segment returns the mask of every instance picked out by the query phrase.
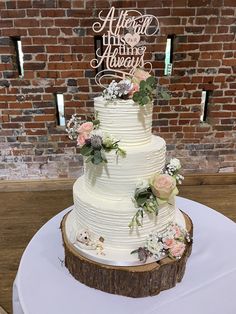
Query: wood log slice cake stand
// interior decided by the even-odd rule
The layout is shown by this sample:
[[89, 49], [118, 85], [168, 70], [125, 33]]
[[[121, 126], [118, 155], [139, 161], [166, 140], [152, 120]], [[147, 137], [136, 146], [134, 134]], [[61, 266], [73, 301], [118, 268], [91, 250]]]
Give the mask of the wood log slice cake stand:
[[[173, 287], [182, 280], [185, 270], [187, 260], [191, 253], [192, 247], [192, 242], [186, 243], [186, 247], [185, 251], [180, 259], [176, 260], [167, 257], [157, 262], [136, 266], [112, 266], [99, 263], [88, 259], [79, 254], [78, 250], [73, 246], [67, 238], [65, 231], [65, 222], [68, 214], [64, 216], [61, 225], [62, 235], [65, 252], [65, 265], [74, 278], [88, 286], [94, 288], [110, 293], [115, 294], [132, 297], [143, 297], [157, 295], [162, 291]], [[193, 225], [190, 217], [183, 212], [186, 223], [186, 228], [192, 238], [193, 230]]]

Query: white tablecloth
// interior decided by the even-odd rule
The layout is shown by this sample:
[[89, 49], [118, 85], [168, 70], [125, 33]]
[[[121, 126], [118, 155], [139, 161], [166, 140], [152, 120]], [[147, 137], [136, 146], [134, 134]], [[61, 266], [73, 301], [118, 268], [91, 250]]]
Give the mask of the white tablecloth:
[[27, 247], [22, 257], [14, 285], [13, 300], [14, 314], [127, 314], [223, 314], [236, 314], [236, 224], [227, 218], [213, 210], [201, 204], [183, 198], [177, 197], [177, 205], [192, 218], [194, 225], [194, 236], [193, 251], [188, 261], [184, 279], [174, 288], [161, 292], [158, 296], [134, 299], [105, 293], [88, 287], [75, 280], [63, 265], [64, 254], [59, 226], [63, 216], [69, 209], [65, 210], [53, 218], [38, 231]]

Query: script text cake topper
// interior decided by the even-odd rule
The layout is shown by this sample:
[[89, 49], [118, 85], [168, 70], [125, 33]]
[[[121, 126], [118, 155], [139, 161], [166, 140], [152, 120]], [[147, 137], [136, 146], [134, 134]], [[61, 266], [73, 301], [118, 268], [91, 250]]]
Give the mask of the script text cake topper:
[[112, 6], [106, 16], [101, 15], [103, 11], [100, 11], [99, 16], [100, 21], [93, 24], [92, 28], [95, 33], [100, 33], [105, 29], [108, 31], [102, 35], [102, 44], [104, 48], [104, 52], [99, 47], [96, 52], [96, 58], [92, 59], [90, 63], [92, 68], [100, 68], [104, 62], [105, 70], [99, 71], [95, 77], [95, 80], [98, 85], [103, 86], [102, 79], [107, 78], [124, 78], [127, 76], [132, 76], [137, 67], [145, 68], [151, 72], [152, 66], [150, 62], [145, 62], [144, 57], [146, 47], [141, 40], [141, 36], [152, 36], [159, 32], [159, 24], [158, 20], [155, 16], [148, 14], [142, 15], [138, 10], [122, 10], [117, 18], [115, 15], [115, 8]]

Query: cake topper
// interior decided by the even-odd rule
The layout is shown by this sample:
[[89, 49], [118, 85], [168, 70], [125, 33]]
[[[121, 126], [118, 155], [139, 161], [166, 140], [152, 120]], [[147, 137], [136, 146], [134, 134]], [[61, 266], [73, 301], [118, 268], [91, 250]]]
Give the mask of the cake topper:
[[144, 68], [150, 72], [152, 70], [152, 66], [150, 62], [145, 62], [144, 57], [146, 47], [143, 41], [141, 41], [142, 36], [152, 36], [159, 32], [159, 21], [154, 15], [148, 14], [142, 14], [136, 10], [122, 10], [117, 18], [115, 16], [115, 8], [112, 6], [106, 16], [103, 16], [103, 11], [98, 12], [100, 21], [94, 23], [92, 28], [95, 33], [100, 33], [106, 30], [106, 33], [103, 33], [102, 38], [102, 44], [104, 48], [104, 52], [100, 47], [96, 50], [96, 58], [92, 59], [90, 63], [92, 68], [99, 68], [104, 62], [105, 66], [105, 69], [98, 72], [95, 77], [95, 83], [103, 87], [102, 80], [106, 78], [116, 78], [123, 79], [128, 76], [131, 77], [137, 68]]

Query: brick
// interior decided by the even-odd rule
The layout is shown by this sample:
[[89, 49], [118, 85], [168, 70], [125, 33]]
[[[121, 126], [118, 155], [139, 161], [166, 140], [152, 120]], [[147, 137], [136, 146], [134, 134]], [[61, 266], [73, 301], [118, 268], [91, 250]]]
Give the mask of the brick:
[[47, 31], [47, 35], [50, 36], [58, 36], [60, 33], [60, 29], [58, 28], [49, 28]]
[[44, 63], [38, 63], [40, 62], [35, 63], [31, 62], [28, 62], [24, 64], [24, 69], [27, 70], [41, 70], [45, 68], [46, 64]]
[[202, 7], [206, 6], [206, 7], [211, 5], [211, 0], [198, 0], [197, 2], [194, 0], [188, 0], [188, 6], [191, 7]]
[[17, 0], [17, 7], [18, 9], [27, 8], [31, 7], [32, 1], [28, 0]]
[[177, 8], [179, 9], [172, 9], [171, 14], [171, 16], [195, 16], [195, 9], [181, 8], [182, 9]]
[[[66, 19], [55, 19], [55, 26], [58, 27], [75, 27], [79, 25], [79, 23], [78, 19], [69, 18], [71, 19], [64, 18]], [[92, 22], [90, 21], [89, 21], [90, 23]]]
[[24, 127], [25, 125], [25, 128], [29, 129], [27, 128], [33, 129], [31, 128], [36, 129], [40, 129], [45, 128], [45, 123], [35, 122], [27, 123], [29, 122], [25, 123]]
[[234, 9], [230, 9], [228, 8], [226, 9], [222, 9], [221, 12], [222, 16], [229, 15], [233, 15], [234, 17]]
[[18, 19], [14, 21], [14, 26], [17, 27], [23, 28], [26, 27], [28, 28], [37, 27], [39, 26], [39, 21], [35, 19]]
[[201, 44], [200, 47], [200, 51], [207, 51], [218, 50], [222, 50], [222, 44], [220, 43], [209, 43], [207, 44]]
[[226, 59], [222, 61], [222, 65], [229, 66], [236, 66], [236, 59]]
[[224, 0], [224, 6], [229, 7], [235, 7], [235, 1], [233, 0]]
[[233, 35], [235, 34], [223, 34], [225, 35], [221, 34], [223, 35], [216, 35], [212, 36], [212, 41], [215, 42], [220, 42], [229, 41], [229, 42], [233, 41], [235, 36]]
[[36, 136], [41, 135], [45, 135], [47, 134], [47, 130], [39, 129], [26, 129], [26, 133], [27, 135]]
[[42, 28], [31, 28], [33, 29], [28, 29], [28, 32], [30, 36], [45, 36], [46, 34], [46, 29]]
[[45, 37], [39, 36], [41, 37], [33, 37], [33, 44], [36, 45], [40, 44], [41, 45], [52, 45], [57, 44], [57, 37]]
[[170, 8], [160, 8], [156, 9], [146, 9], [146, 13], [149, 14], [151, 14], [157, 17], [157, 18], [161, 16], [168, 16], [172, 15], [170, 13]]
[[71, 51], [70, 46], [47, 46], [46, 49], [47, 53], [70, 53]]
[[199, 60], [198, 62], [198, 66], [201, 67], [219, 67], [221, 65], [221, 61], [219, 60]]
[[188, 27], [186, 27], [185, 30], [186, 32], [196, 34], [200, 34], [204, 31], [204, 27], [192, 26]]
[[41, 15], [43, 18], [46, 17], [64, 17], [66, 15], [66, 11], [63, 9], [60, 10], [58, 7], [57, 9], [45, 10], [40, 10]]
[[0, 28], [9, 28], [13, 27], [13, 21], [9, 20], [1, 20], [0, 18]]
[[211, 34], [215, 34], [217, 31], [217, 30], [216, 26], [206, 26], [205, 29], [205, 34], [209, 34], [207, 33]]
[[223, 5], [223, 1], [225, 0], [212, 0], [212, 6], [215, 7], [222, 7]]
[[17, 5], [17, 1], [6, 1], [6, 8], [9, 9], [16, 9]]
[[194, 36], [188, 36], [188, 42], [202, 42], [200, 43], [205, 42], [209, 42], [210, 40], [210, 35], [196, 35]]
[[197, 11], [196, 15], [199, 16], [201, 15], [206, 16], [206, 15], [211, 16], [209, 15], [214, 15], [218, 16], [219, 14], [219, 9], [217, 8], [201, 7], [203, 8], [198, 8]]
[[40, 53], [45, 52], [45, 47], [43, 46], [39, 46], [33, 45], [35, 46], [31, 45], [33, 46], [24, 46], [23, 48], [23, 52], [26, 53]]
[[10, 19], [11, 18], [22, 18], [26, 16], [26, 14], [25, 10], [1, 10], [1, 18], [6, 18]]
[[234, 17], [220, 17], [220, 24], [223, 25], [228, 25], [235, 24], [236, 20], [236, 18]]
[[39, 17], [40, 15], [40, 11], [37, 9], [27, 9], [26, 12], [27, 16], [30, 17]]
[[[199, 47], [202, 47], [198, 45], [200, 44], [192, 44], [188, 43], [190, 44], [179, 44], [176, 50], [176, 51], [181, 52], [181, 51], [185, 52], [188, 51], [199, 50]], [[205, 50], [204, 48], [203, 50]]]

